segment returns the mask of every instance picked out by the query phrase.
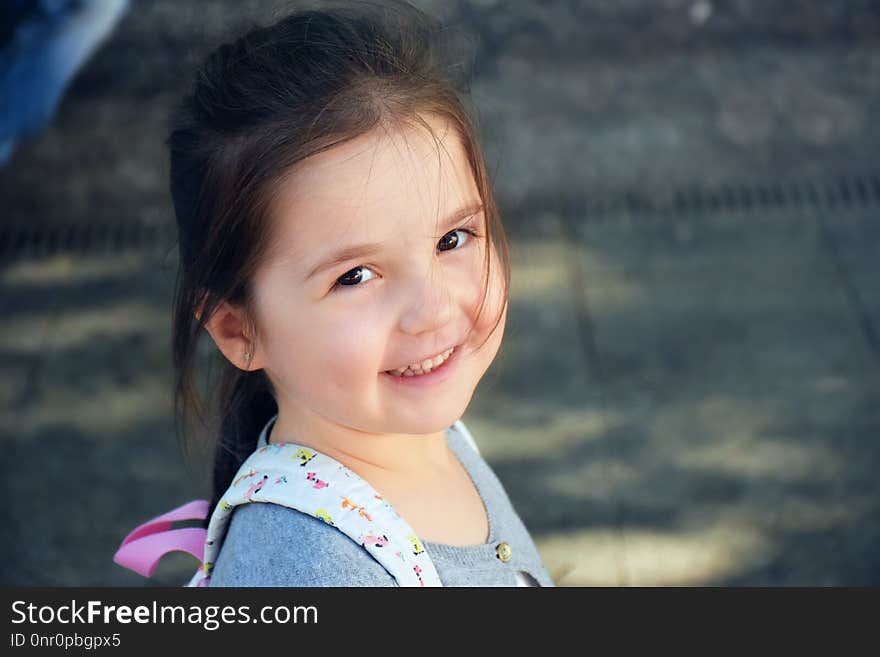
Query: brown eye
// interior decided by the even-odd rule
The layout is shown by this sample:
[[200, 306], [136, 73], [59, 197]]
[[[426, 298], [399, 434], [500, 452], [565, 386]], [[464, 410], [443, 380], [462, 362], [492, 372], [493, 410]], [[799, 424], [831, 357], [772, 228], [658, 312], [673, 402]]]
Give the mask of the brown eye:
[[[445, 235], [441, 240], [441, 244], [443, 244], [445, 240], [447, 244], [451, 244], [450, 248], [440, 250], [454, 250], [459, 244], [461, 240], [454, 235], [459, 232], [468, 233], [471, 237], [476, 237], [478, 236], [476, 232], [472, 230], [464, 228], [459, 228]], [[446, 241], [449, 236], [453, 236], [453, 239]], [[466, 245], [467, 240], [465, 242]]]
[[341, 287], [357, 287], [364, 279], [363, 275], [358, 275], [358, 272], [365, 271], [371, 271], [367, 266], [359, 266], [350, 270], [336, 280], [332, 288]]

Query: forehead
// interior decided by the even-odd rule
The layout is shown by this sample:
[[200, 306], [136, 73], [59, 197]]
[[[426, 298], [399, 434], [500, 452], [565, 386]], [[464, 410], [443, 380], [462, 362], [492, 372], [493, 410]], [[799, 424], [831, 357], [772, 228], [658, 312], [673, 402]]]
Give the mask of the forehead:
[[279, 188], [272, 210], [278, 247], [288, 254], [306, 255], [304, 248], [311, 249], [324, 242], [327, 246], [362, 239], [384, 239], [390, 230], [410, 229], [417, 234], [430, 234], [438, 221], [467, 202], [481, 199], [461, 139], [448, 122], [425, 115], [435, 134], [421, 126], [400, 130], [378, 129], [311, 157], [297, 165]]

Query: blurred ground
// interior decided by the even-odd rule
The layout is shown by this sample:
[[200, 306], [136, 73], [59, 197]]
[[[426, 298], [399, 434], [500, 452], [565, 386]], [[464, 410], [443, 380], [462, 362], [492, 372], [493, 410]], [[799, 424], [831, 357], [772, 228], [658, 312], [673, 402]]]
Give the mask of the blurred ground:
[[[558, 584], [880, 585], [880, 263], [880, 173], [874, 156], [880, 149], [880, 10], [874, 2], [672, 1], [500, 3], [482, 2], [419, 2], [476, 37], [472, 95], [513, 249], [513, 291], [505, 343], [464, 418], [524, 519]], [[170, 394], [169, 318], [174, 262], [173, 243], [158, 248], [76, 255], [6, 255], [0, 273], [3, 318], [0, 429], [5, 451], [0, 472], [6, 485], [0, 579], [6, 585], [151, 585], [110, 561], [121, 538], [139, 522], [208, 491], [204, 471], [186, 471], [174, 440]], [[49, 130], [21, 147], [0, 175], [3, 224], [46, 228], [80, 222], [166, 226], [171, 220], [163, 144], [168, 113], [206, 50], [253, 21], [267, 21], [274, 5], [256, 2], [171, 3], [135, 1], [118, 29], [74, 82]], [[182, 584], [195, 566], [190, 556], [170, 555], [153, 582]]]

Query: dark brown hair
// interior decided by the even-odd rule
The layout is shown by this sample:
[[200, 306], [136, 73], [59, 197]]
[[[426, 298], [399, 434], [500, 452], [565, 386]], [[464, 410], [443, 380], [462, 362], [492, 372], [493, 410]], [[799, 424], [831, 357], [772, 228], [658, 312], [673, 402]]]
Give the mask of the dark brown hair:
[[[271, 200], [285, 174], [305, 158], [377, 129], [421, 125], [437, 139], [422, 114], [436, 115], [449, 122], [461, 138], [486, 213], [485, 233], [500, 261], [507, 296], [510, 277], [507, 244], [474, 125], [463, 103], [466, 83], [459, 82], [461, 62], [449, 61], [451, 31], [434, 18], [401, 0], [380, 3], [365, 2], [329, 3], [292, 12], [268, 27], [258, 27], [210, 53], [198, 71], [193, 87], [176, 113], [167, 145], [170, 152], [170, 186], [178, 229], [179, 267], [174, 298], [172, 346], [175, 375], [174, 404], [178, 434], [184, 449], [200, 434], [216, 441], [211, 512], [245, 458], [254, 451], [260, 430], [277, 409], [273, 386], [263, 370], [243, 371], [214, 351], [211, 366], [219, 365], [220, 373], [203, 400], [197, 389], [196, 356], [206, 322], [224, 300], [241, 309], [252, 336], [257, 336], [251, 280], [272, 245]], [[492, 248], [487, 248], [485, 267], [487, 292]]]

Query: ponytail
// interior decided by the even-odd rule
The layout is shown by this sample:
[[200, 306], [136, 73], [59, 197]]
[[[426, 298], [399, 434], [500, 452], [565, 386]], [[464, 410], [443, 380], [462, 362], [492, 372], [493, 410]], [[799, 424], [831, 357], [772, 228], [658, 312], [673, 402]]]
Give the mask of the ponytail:
[[205, 520], [205, 528], [220, 499], [231, 484], [236, 473], [246, 458], [252, 454], [256, 447], [261, 431], [270, 418], [277, 413], [277, 405], [264, 371], [244, 372], [233, 384], [229, 408], [223, 414], [215, 451], [213, 471], [213, 491], [208, 515]]

